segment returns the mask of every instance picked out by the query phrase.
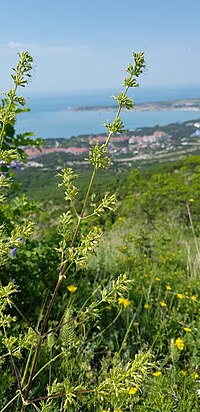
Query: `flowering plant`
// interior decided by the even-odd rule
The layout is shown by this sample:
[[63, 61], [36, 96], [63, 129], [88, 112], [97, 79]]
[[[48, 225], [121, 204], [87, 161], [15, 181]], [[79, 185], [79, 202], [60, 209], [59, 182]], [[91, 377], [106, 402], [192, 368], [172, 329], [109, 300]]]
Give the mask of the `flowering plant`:
[[[110, 394], [113, 393], [114, 406], [118, 407], [137, 391], [139, 386], [147, 374], [150, 366], [149, 359], [149, 353], [137, 356], [126, 364], [122, 364], [119, 359], [127, 335], [125, 335], [122, 346], [106, 368], [102, 367], [98, 380], [92, 384], [92, 372], [81, 362], [80, 367], [88, 371], [86, 376], [90, 376], [90, 386], [85, 382], [72, 384], [68, 375], [59, 382], [57, 376], [49, 381], [46, 394], [37, 393], [36, 377], [45, 369], [59, 358], [65, 363], [74, 350], [77, 357], [82, 352], [81, 345], [85, 338], [85, 331], [80, 339], [80, 327], [84, 332], [89, 318], [95, 321], [100, 317], [100, 313], [109, 305], [117, 308], [119, 316], [123, 308], [128, 310], [131, 302], [126, 296], [128, 292], [130, 281], [125, 274], [119, 276], [116, 280], [104, 287], [99, 286], [92, 295], [96, 296], [95, 300], [87, 299], [78, 310], [72, 306], [80, 287], [68, 283], [67, 289], [69, 298], [60, 322], [52, 323], [51, 316], [63, 282], [69, 275], [72, 267], [76, 274], [81, 269], [85, 269], [90, 255], [98, 246], [102, 236], [102, 230], [98, 227], [94, 227], [86, 233], [81, 230], [83, 223], [93, 216], [101, 216], [106, 212], [115, 210], [117, 202], [116, 195], [106, 193], [98, 205], [93, 204], [92, 213], [88, 214], [87, 209], [91, 194], [91, 189], [98, 169], [108, 169], [110, 162], [108, 147], [110, 140], [114, 133], [121, 133], [124, 129], [120, 115], [122, 107], [128, 109], [133, 108], [133, 102], [127, 95], [129, 88], [138, 86], [137, 78], [145, 69], [144, 53], [133, 53], [133, 64], [129, 64], [126, 70], [128, 74], [124, 81], [124, 90], [116, 97], [112, 97], [118, 102], [118, 108], [115, 120], [111, 123], [107, 122], [106, 126], [108, 133], [106, 143], [100, 146], [98, 142], [91, 146], [88, 160], [93, 168], [86, 192], [81, 211], [76, 209], [76, 200], [78, 192], [76, 185], [77, 176], [71, 168], [65, 168], [58, 174], [63, 180], [59, 185], [65, 188], [65, 200], [69, 210], [61, 215], [59, 229], [60, 243], [56, 249], [60, 256], [60, 262], [57, 279], [49, 303], [45, 304], [38, 324], [34, 326], [15, 304], [13, 296], [18, 290], [14, 282], [10, 281], [8, 285], [0, 284], [0, 325], [2, 329], [2, 343], [7, 352], [5, 356], [10, 357], [17, 385], [17, 390], [14, 396], [4, 407], [2, 411], [16, 401], [18, 410], [21, 406], [21, 412], [33, 407], [39, 411], [48, 411], [55, 406], [55, 400], [63, 399], [60, 404], [60, 410], [67, 410], [82, 400], [83, 394], [89, 394], [91, 402], [92, 395], [102, 406], [106, 400], [108, 406]], [[30, 137], [31, 133], [16, 136], [14, 128], [17, 114], [27, 111], [25, 98], [17, 95], [18, 87], [24, 87], [30, 78], [33, 60], [28, 51], [19, 55], [19, 61], [12, 77], [14, 85], [2, 101], [0, 111], [0, 202], [4, 201], [12, 182], [9, 173], [11, 167], [18, 168], [21, 161], [25, 161], [26, 157], [23, 149], [25, 145], [33, 144], [39, 147], [42, 142], [38, 139], [33, 141]], [[35, 228], [31, 221], [25, 221], [21, 224], [15, 224], [10, 234], [4, 224], [0, 227], [1, 236], [0, 247], [0, 258], [2, 264], [6, 264], [9, 259], [15, 259], [19, 248], [24, 247], [26, 238], [30, 236]], [[9, 308], [18, 312], [22, 317], [27, 327], [24, 337], [15, 335], [13, 326], [16, 321], [16, 316], [7, 315]], [[50, 357], [41, 364], [44, 348], [48, 348]], [[52, 356], [52, 347], [55, 347], [56, 355]]]

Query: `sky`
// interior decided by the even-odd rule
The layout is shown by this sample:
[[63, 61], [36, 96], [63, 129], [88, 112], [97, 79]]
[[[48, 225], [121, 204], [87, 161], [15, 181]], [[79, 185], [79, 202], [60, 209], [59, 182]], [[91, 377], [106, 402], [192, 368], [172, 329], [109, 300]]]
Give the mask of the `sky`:
[[8, 0], [1, 3], [0, 46], [0, 91], [8, 88], [12, 84], [9, 75], [17, 62], [17, 51], [29, 50], [35, 60], [32, 80], [28, 87], [29, 92], [33, 93], [95, 90], [121, 87], [125, 74], [125, 69], [131, 60], [131, 51], [144, 51], [147, 66], [147, 70], [140, 80], [142, 87], [176, 87], [200, 85], [200, 0], [68, 0]]

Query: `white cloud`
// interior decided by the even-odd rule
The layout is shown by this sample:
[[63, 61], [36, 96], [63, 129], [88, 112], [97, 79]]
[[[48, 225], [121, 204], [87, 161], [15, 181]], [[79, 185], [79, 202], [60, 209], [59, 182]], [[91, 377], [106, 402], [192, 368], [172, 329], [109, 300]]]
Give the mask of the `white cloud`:
[[74, 53], [78, 53], [83, 52], [88, 50], [88, 46], [63, 46], [55, 45], [57, 46], [46, 45], [34, 43], [23, 43], [19, 42], [11, 41], [5, 44], [0, 44], [0, 51], [10, 51], [12, 52], [28, 50], [33, 53], [38, 54], [42, 53], [45, 54], [58, 54], [63, 53], [67, 54]]

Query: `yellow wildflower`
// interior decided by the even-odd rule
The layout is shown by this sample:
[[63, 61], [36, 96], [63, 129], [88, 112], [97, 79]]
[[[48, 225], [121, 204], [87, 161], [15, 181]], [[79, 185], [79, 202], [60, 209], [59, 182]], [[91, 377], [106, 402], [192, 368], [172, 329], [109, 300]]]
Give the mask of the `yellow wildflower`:
[[150, 305], [146, 303], [145, 305], [144, 303], [144, 308], [147, 309], [151, 308], [150, 307]]
[[129, 394], [131, 395], [135, 395], [138, 389], [135, 387], [131, 387], [129, 390]]
[[158, 371], [154, 373], [153, 372], [153, 376], [158, 377], [162, 374], [160, 373], [162, 372]]
[[197, 301], [197, 297], [194, 295], [192, 295], [191, 298], [192, 301]]
[[182, 376], [186, 376], [186, 371], [182, 370], [180, 372], [181, 377]]
[[183, 299], [184, 298], [184, 294], [180, 294], [182, 293], [178, 294], [177, 293], [177, 297], [180, 299]]
[[175, 343], [176, 345], [179, 350], [183, 350], [184, 346], [184, 342], [180, 337], [176, 339]]
[[170, 285], [166, 285], [166, 289], [167, 291], [171, 291], [172, 289]]
[[126, 252], [128, 250], [128, 246], [124, 245], [121, 245], [119, 248], [122, 253]]
[[168, 305], [163, 301], [160, 301], [160, 306], [165, 307]]
[[189, 202], [194, 202], [194, 200], [195, 199], [191, 198], [190, 197]]
[[192, 332], [192, 331], [189, 327], [185, 327], [183, 328], [185, 332]]
[[197, 378], [198, 380], [199, 376], [197, 372], [195, 372], [191, 374], [191, 377], [196, 380]]
[[68, 285], [70, 286], [67, 286], [68, 291], [71, 293], [75, 293], [77, 289], [77, 287], [73, 285]]
[[160, 281], [160, 277], [157, 276], [155, 279], [155, 281]]
[[118, 298], [118, 303], [119, 305], [123, 305], [125, 309], [126, 308], [129, 306], [130, 306], [131, 302], [129, 299], [122, 298]]

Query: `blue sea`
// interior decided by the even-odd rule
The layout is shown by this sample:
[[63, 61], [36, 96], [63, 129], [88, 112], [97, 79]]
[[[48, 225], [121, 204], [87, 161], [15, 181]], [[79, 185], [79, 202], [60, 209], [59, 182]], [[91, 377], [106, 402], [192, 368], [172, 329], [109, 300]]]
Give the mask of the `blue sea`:
[[[91, 106], [110, 106], [115, 103], [111, 96], [118, 93], [120, 90], [100, 90], [95, 91], [73, 92], [34, 94], [28, 96], [28, 105], [32, 111], [19, 116], [16, 127], [18, 133], [22, 133], [28, 131], [34, 132], [35, 137], [50, 138], [56, 138], [60, 137], [69, 138], [73, 136], [88, 134], [94, 134], [106, 132], [106, 129], [103, 124], [114, 119], [117, 110], [93, 110], [73, 111], [73, 108]], [[200, 119], [200, 111], [196, 112], [192, 111], [157, 111], [131, 112], [123, 111], [121, 115], [123, 121], [126, 129], [133, 130], [142, 127], [160, 125], [160, 126], [176, 122], [182, 122], [190, 120]], [[193, 98], [200, 98], [200, 85], [195, 87], [183, 87], [176, 88], [172, 87], [162, 88], [140, 88], [134, 91], [133, 98], [135, 103], [154, 102], [170, 100]]]

